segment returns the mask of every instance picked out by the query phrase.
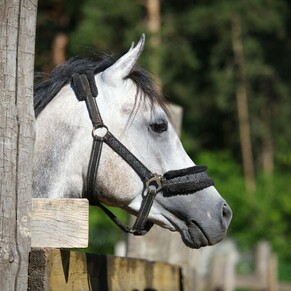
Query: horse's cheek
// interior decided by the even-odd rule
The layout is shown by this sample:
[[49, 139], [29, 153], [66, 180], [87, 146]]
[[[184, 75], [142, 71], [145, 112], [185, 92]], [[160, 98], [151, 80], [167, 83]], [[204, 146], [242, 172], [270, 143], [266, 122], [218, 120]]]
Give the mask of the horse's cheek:
[[134, 199], [138, 192], [142, 192], [142, 184], [139, 178], [132, 168], [128, 165], [118, 156], [115, 153], [110, 155], [104, 155], [106, 159], [103, 164], [106, 171], [100, 173], [102, 177], [100, 177], [102, 182], [103, 195], [108, 199], [112, 200], [111, 203], [116, 203], [119, 205], [126, 205], [130, 203]]

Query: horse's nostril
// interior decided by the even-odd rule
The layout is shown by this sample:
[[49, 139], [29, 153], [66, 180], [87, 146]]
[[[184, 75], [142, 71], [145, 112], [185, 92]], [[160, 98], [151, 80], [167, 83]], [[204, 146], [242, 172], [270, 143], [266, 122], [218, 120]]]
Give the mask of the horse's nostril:
[[226, 224], [228, 225], [230, 221], [232, 216], [232, 212], [230, 207], [229, 207], [227, 203], [224, 203], [222, 209], [222, 214], [224, 222], [228, 223]]

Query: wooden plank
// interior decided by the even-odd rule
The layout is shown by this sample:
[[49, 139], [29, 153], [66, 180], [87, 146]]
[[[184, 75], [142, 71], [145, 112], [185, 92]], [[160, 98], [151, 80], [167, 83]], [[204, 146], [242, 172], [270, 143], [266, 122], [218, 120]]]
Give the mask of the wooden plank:
[[158, 290], [177, 291], [181, 290], [181, 272], [180, 267], [166, 263], [154, 262], [138, 259], [117, 257], [104, 255], [92, 254], [68, 251], [64, 252], [57, 250], [52, 250], [50, 258], [49, 290], [54, 291], [63, 290], [61, 291], [78, 290], [110, 290], [114, 291], [119, 290]]
[[107, 277], [109, 290], [167, 290], [172, 291], [180, 290], [180, 272], [178, 267], [170, 264], [159, 262], [153, 262], [139, 259], [129, 258], [131, 259], [126, 258], [107, 256], [107, 263], [108, 268]]
[[[107, 290], [105, 289], [92, 289], [88, 286], [90, 286], [87, 269], [86, 253], [67, 251], [62, 251], [55, 249], [51, 251], [50, 255], [49, 270], [49, 286], [48, 290], [53, 291], [57, 291], [61, 290], [63, 291], [80, 290], [84, 291], [99, 290]], [[106, 268], [106, 266], [103, 267]]]
[[89, 229], [88, 224], [89, 204], [87, 199], [74, 199], [70, 198], [64, 199], [57, 199], [35, 198], [32, 201], [31, 228], [31, 246], [45, 248], [45, 247], [58, 248], [84, 248], [88, 246], [88, 233]]

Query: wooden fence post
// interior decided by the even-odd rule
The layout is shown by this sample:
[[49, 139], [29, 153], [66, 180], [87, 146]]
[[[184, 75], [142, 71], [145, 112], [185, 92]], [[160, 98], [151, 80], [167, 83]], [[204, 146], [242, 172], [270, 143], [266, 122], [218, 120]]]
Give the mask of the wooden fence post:
[[209, 290], [213, 291], [217, 290], [232, 291], [235, 289], [235, 266], [237, 259], [237, 255], [236, 251], [230, 249], [227, 253], [218, 253], [213, 256], [209, 267], [210, 267], [206, 285], [207, 289], [204, 290]]
[[6, 1], [0, 0], [0, 90], [1, 94], [0, 111], [0, 236], [0, 288], [5, 291], [18, 290], [27, 290], [28, 272], [28, 259], [30, 248], [30, 216], [32, 181], [32, 163], [34, 139], [33, 83], [34, 67], [34, 55], [37, 0], [22, 0]]
[[268, 286], [268, 264], [271, 250], [270, 246], [268, 242], [263, 241], [258, 243], [256, 251], [256, 271], [255, 269], [256, 277], [260, 279], [259, 280], [262, 287], [262, 289], [267, 290]]
[[277, 269], [277, 256], [274, 254], [270, 254], [269, 260], [268, 263], [268, 291], [278, 291], [278, 287]]
[[271, 252], [271, 247], [269, 243], [265, 241], [262, 241], [257, 244], [255, 258], [255, 271], [253, 274], [245, 275], [236, 275], [236, 288], [248, 288], [254, 290], [274, 291], [281, 290], [286, 290], [291, 290], [291, 284], [278, 283], [277, 272], [277, 259], [276, 255]]
[[206, 286], [207, 286], [207, 290], [213, 291], [218, 290], [224, 290], [223, 288], [224, 266], [223, 257], [219, 255], [214, 255], [212, 258], [210, 267], [209, 274]]

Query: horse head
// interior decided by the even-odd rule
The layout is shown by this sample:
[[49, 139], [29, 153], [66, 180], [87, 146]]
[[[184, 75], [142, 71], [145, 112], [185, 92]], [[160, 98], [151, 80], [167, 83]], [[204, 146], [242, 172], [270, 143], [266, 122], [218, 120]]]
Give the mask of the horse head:
[[[108, 142], [102, 146], [98, 168], [90, 195], [101, 203], [122, 208], [128, 212], [137, 215], [141, 210], [145, 196], [149, 196], [149, 188], [142, 176], [121, 152], [127, 150], [142, 167], [150, 170], [148, 174], [157, 173], [161, 178], [155, 182], [170, 183], [167, 181], [177, 180], [171, 193], [163, 186], [153, 185], [157, 188], [146, 217], [147, 221], [157, 224], [172, 231], [180, 232], [182, 239], [187, 246], [194, 248], [215, 244], [224, 238], [232, 215], [230, 208], [211, 183], [202, 184], [205, 180], [212, 181], [205, 173], [205, 168], [197, 167], [186, 153], [172, 125], [164, 100], [145, 71], [135, 66], [144, 46], [144, 35], [136, 45], [132, 45], [129, 51], [115, 62], [107, 60], [100, 65], [76, 60], [55, 70], [55, 74], [51, 79], [51, 84], [65, 74], [68, 82], [75, 72], [82, 73], [89, 69], [94, 71], [93, 86], [98, 94], [96, 99], [98, 111], [102, 117], [103, 129], [114, 137], [116, 142], [123, 146], [120, 151], [114, 150], [114, 146]], [[59, 89], [49, 101], [45, 101], [46, 90], [50, 87], [48, 82], [46, 86], [40, 85], [36, 92], [35, 102], [37, 115], [36, 126], [37, 138], [36, 136], [34, 171], [34, 196], [61, 197], [82, 197], [87, 190], [88, 165], [91, 161], [92, 135], [92, 125], [84, 102], [79, 102], [69, 84]], [[202, 185], [197, 188], [191, 186], [192, 183]], [[181, 184], [180, 176], [187, 181]]]

